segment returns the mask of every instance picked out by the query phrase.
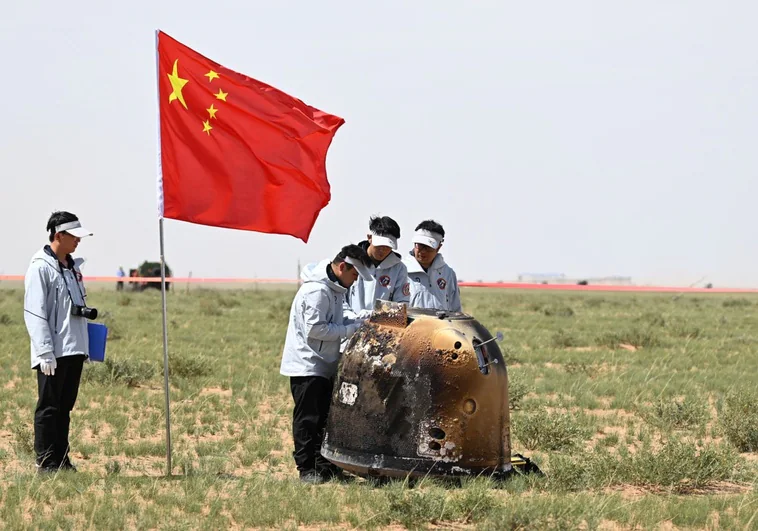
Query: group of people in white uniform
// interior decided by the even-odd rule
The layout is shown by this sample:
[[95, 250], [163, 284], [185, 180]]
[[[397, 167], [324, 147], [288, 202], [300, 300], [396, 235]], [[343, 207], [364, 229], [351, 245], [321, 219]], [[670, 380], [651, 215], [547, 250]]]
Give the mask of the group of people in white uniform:
[[444, 228], [437, 221], [425, 220], [417, 225], [412, 237], [413, 248], [403, 256], [397, 252], [401, 232], [398, 223], [388, 216], [370, 218], [366, 240], [343, 247], [335, 257], [307, 265], [301, 273], [302, 283], [292, 303], [280, 370], [281, 374], [288, 377], [294, 402], [293, 417], [294, 459], [302, 481], [315, 484], [342, 477], [342, 471], [320, 455], [320, 451], [332, 396], [334, 381], [343, 345], [370, 316], [377, 300], [405, 303], [409, 306], [456, 312], [462, 311], [457, 277], [440, 252], [445, 236]]
[[[377, 300], [405, 303], [409, 306], [455, 312], [462, 311], [457, 275], [440, 254], [445, 235], [443, 226], [430, 219], [417, 224], [412, 237], [413, 247], [404, 256], [399, 253], [400, 226], [391, 217], [371, 217], [366, 240], [343, 247], [334, 258], [308, 265], [301, 272], [302, 283], [292, 303], [280, 369], [281, 374], [288, 377], [294, 402], [293, 421], [294, 459], [302, 482], [321, 483], [342, 475], [341, 471], [321, 456], [320, 452], [338, 364], [344, 344], [370, 316]], [[24, 317], [31, 343], [31, 366], [37, 373], [38, 395], [34, 424], [36, 464], [41, 473], [75, 469], [69, 458], [69, 436], [70, 414], [76, 401], [84, 362], [89, 354], [87, 319], [96, 318], [97, 310], [88, 307], [79, 260], [72, 257], [82, 238], [92, 235], [71, 212], [59, 211], [51, 214], [46, 227], [49, 242], [32, 257], [25, 279]]]

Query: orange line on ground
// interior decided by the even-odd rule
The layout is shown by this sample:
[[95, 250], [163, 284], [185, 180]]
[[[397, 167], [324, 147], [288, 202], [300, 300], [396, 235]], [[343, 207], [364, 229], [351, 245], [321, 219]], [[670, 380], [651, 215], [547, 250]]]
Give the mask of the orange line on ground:
[[[499, 282], [459, 282], [460, 287], [538, 290], [571, 291], [628, 292], [665, 292], [688, 293], [758, 293], [758, 289], [750, 288], [705, 288], [662, 286], [593, 285], [554, 284], [513, 283]], [[235, 278], [169, 277], [166, 282], [177, 283], [206, 284], [223, 283], [230, 283], [295, 284], [300, 281], [296, 279], [272, 278]], [[141, 283], [162, 281], [160, 277], [126, 277], [100, 276], [85, 276], [84, 281], [89, 282], [134, 282]], [[24, 275], [0, 275], [0, 281], [24, 281]]]

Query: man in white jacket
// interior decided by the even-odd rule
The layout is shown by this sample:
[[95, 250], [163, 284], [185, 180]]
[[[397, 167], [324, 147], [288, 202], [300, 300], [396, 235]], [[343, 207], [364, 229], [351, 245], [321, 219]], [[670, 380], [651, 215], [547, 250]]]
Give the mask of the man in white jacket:
[[368, 318], [372, 311], [376, 300], [382, 300], [408, 303], [410, 294], [408, 280], [407, 269], [398, 253], [394, 252], [398, 247], [397, 241], [400, 237], [400, 226], [389, 216], [371, 217], [369, 224], [369, 233], [366, 240], [357, 244], [365, 250], [375, 268], [373, 277], [368, 280], [360, 278], [352, 285], [346, 296], [345, 311], [346, 316], [353, 318]]
[[445, 234], [444, 228], [438, 223], [432, 220], [425, 220], [417, 226], [413, 238], [414, 248], [403, 260], [407, 267], [410, 284], [410, 301], [409, 306], [458, 312], [462, 311], [459, 288], [456, 274], [452, 268], [446, 264], [440, 252]]
[[320, 454], [340, 353], [340, 343], [353, 335], [362, 324], [362, 320], [346, 319], [343, 314], [344, 295], [359, 276], [365, 279], [372, 277], [370, 260], [363, 249], [356, 245], [349, 245], [342, 248], [335, 258], [306, 266], [301, 274], [303, 282], [292, 303], [280, 370], [281, 375], [290, 377], [290, 386], [294, 402], [293, 421], [294, 459], [302, 481], [310, 483], [321, 483], [339, 474], [339, 470]]
[[92, 234], [82, 227], [77, 217], [69, 212], [54, 212], [48, 220], [47, 228], [50, 243], [33, 256], [25, 277], [24, 317], [31, 344], [31, 367], [37, 370], [38, 396], [34, 419], [34, 445], [38, 471], [48, 472], [60, 469], [75, 470], [69, 458], [69, 440], [70, 413], [74, 406], [78, 393], [83, 364], [89, 353], [87, 325], [87, 316], [96, 317], [96, 310], [86, 306], [86, 294], [79, 267], [80, 261], [72, 258], [71, 254], [76, 250], [81, 239]]

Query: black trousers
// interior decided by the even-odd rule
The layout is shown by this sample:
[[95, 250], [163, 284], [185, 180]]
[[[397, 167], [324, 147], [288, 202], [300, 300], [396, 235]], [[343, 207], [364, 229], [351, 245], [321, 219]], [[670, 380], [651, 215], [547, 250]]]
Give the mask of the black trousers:
[[321, 473], [330, 471], [334, 466], [320, 454], [323, 439], [332, 396], [333, 380], [316, 376], [290, 377], [290, 386], [295, 405], [293, 412], [293, 431], [294, 449], [293, 456], [298, 470], [303, 474], [314, 471]]
[[57, 359], [57, 367], [53, 376], [46, 376], [37, 367], [38, 399], [34, 417], [34, 446], [38, 465], [45, 467], [59, 467], [68, 460], [70, 415], [77, 398], [85, 356], [68, 356]]

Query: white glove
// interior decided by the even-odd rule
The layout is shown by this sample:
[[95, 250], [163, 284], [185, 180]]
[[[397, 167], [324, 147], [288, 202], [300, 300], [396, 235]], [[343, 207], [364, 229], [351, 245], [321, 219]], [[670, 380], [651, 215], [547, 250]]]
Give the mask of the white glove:
[[39, 367], [42, 373], [48, 376], [53, 376], [57, 367], [57, 361], [53, 353], [48, 353], [42, 357]]
[[346, 339], [351, 337], [360, 327], [363, 323], [365, 321], [361, 320], [356, 320], [356, 321], [350, 324], [346, 325]]
[[363, 320], [367, 319], [371, 316], [372, 312], [371, 310], [365, 309], [363, 310], [362, 310], [357, 314], [357, 318]]

